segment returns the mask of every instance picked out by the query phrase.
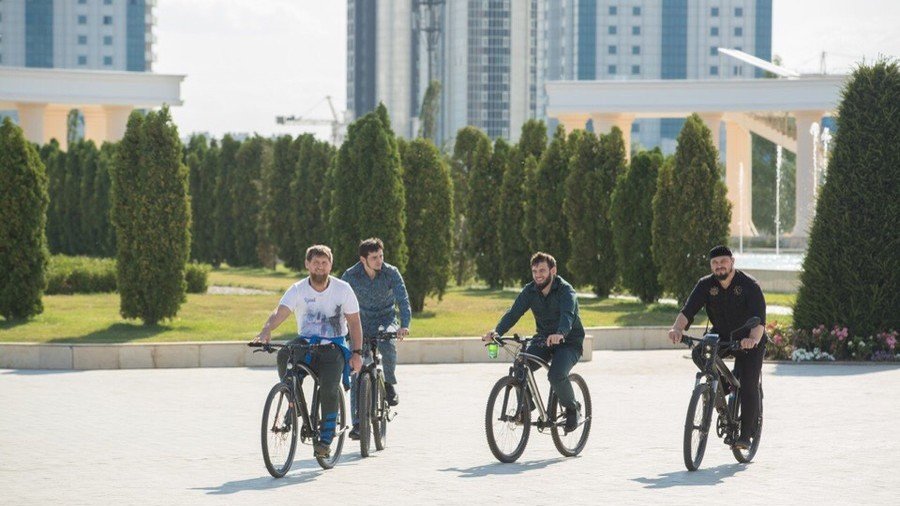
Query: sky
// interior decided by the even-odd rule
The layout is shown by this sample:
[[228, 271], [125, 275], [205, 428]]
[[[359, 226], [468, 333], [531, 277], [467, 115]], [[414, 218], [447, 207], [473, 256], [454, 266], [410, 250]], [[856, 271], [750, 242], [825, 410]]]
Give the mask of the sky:
[[[332, 118], [324, 96], [331, 95], [340, 115], [346, 104], [346, 0], [159, 0], [154, 12], [157, 17], [154, 73], [186, 75], [182, 88], [183, 105], [172, 109], [174, 119], [182, 136], [201, 131], [219, 137], [225, 133], [296, 134], [309, 131], [326, 140], [330, 134], [329, 127], [276, 126], [275, 116], [292, 114], [325, 119]], [[805, 73], [819, 72], [821, 52], [826, 52], [827, 73], [847, 72], [855, 62], [875, 60], [879, 55], [900, 57], [900, 0], [773, 0], [773, 54], [781, 56], [784, 66]]]

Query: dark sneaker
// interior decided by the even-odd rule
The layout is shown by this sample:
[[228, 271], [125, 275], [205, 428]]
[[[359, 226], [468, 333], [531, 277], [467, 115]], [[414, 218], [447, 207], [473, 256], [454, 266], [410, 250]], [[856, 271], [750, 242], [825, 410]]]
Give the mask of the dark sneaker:
[[567, 434], [577, 429], [582, 417], [581, 410], [581, 404], [576, 401], [576, 408], [566, 408], [566, 422], [564, 427], [566, 435]]
[[388, 405], [393, 406], [397, 406], [399, 402], [399, 397], [393, 384], [385, 384], [385, 387]]
[[330, 457], [330, 450], [331, 452], [330, 444], [326, 444], [320, 441], [317, 441], [313, 444], [314, 454], [315, 457], [328, 458]]
[[358, 424], [354, 424], [350, 432], [349, 433], [349, 438], [352, 440], [359, 440], [360, 438], [359, 424], [357, 423]]
[[742, 435], [734, 444], [733, 447], [740, 450], [746, 450], [750, 448], [751, 444], [751, 440], [749, 436]]

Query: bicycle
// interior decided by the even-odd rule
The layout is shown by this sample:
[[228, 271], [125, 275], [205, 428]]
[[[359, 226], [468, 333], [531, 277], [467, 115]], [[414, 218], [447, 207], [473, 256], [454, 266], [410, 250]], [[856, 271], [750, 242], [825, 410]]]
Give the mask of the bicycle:
[[[705, 361], [703, 370], [697, 373], [694, 389], [689, 403], [685, 421], [683, 447], [684, 464], [690, 472], [698, 469], [703, 458], [711, 424], [713, 409], [717, 410], [716, 433], [731, 449], [736, 460], [740, 463], [747, 463], [752, 460], [758, 449], [762, 430], [763, 414], [762, 405], [763, 393], [761, 381], [758, 386], [760, 399], [759, 413], [756, 432], [751, 438], [751, 446], [745, 450], [733, 446], [740, 433], [740, 394], [741, 384], [719, 355], [719, 351], [724, 349], [732, 351], [740, 349], [740, 341], [732, 341], [726, 344], [720, 343], [718, 334], [706, 333], [702, 339], [684, 335], [680, 341], [690, 347], [693, 342], [702, 347], [702, 357]], [[737, 333], [751, 329], [759, 325], [760, 319], [754, 316], [740, 328], [729, 334], [732, 338]], [[720, 377], [729, 387], [730, 396], [726, 391]], [[714, 398], [710, 393], [715, 391]]]
[[[290, 348], [290, 354], [287, 372], [280, 382], [273, 386], [266, 399], [263, 411], [261, 430], [261, 443], [264, 462], [269, 473], [276, 478], [283, 477], [290, 469], [296, 449], [298, 437], [303, 444], [311, 445], [319, 439], [320, 406], [319, 401], [319, 378], [304, 359], [307, 353], [315, 355], [321, 350], [335, 345], [329, 343], [315, 344], [300, 343], [292, 344], [258, 343], [254, 341], [247, 346], [262, 348], [253, 352], [273, 353], [282, 348]], [[323, 469], [331, 469], [338, 462], [342, 450], [345, 434], [348, 429], [346, 421], [346, 411], [343, 388], [340, 393], [338, 418], [329, 456], [316, 455], [316, 460]], [[302, 382], [307, 376], [313, 382], [311, 398], [308, 403], [302, 387]]]
[[[546, 409], [530, 365], [549, 370], [550, 364], [541, 358], [523, 351], [535, 338], [522, 338], [516, 334], [511, 338], [495, 337], [492, 341], [514, 358], [508, 375], [498, 380], [491, 391], [486, 405], [485, 428], [488, 444], [494, 456], [503, 463], [514, 463], [522, 454], [527, 444], [532, 423], [542, 433], [549, 429], [556, 448], [563, 456], [570, 457], [578, 455], [586, 445], [591, 426], [591, 398], [585, 381], [580, 375], [572, 373], [567, 379], [573, 383], [576, 399], [581, 404], [583, 417], [575, 431], [565, 432], [565, 410], [559, 403], [557, 395], [551, 387]], [[506, 348], [506, 342], [515, 342], [520, 346], [514, 353]], [[531, 421], [531, 409], [537, 409], [538, 419]]]
[[369, 348], [373, 361], [363, 367], [355, 381], [359, 382], [357, 398], [357, 410], [359, 426], [361, 456], [364, 458], [370, 455], [371, 438], [374, 434], [374, 439], [376, 450], [381, 451], [386, 447], [387, 425], [397, 413], [392, 412], [388, 403], [384, 377], [380, 354], [377, 349], [377, 342], [396, 339], [397, 332], [386, 332], [381, 330], [373, 337], [367, 338], [365, 343]]

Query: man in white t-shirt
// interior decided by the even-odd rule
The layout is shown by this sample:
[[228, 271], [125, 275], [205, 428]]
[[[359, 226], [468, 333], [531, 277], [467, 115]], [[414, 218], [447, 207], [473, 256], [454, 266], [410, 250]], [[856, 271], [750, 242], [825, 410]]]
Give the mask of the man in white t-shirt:
[[[254, 341], [268, 343], [272, 332], [293, 313], [297, 319], [299, 337], [290, 343], [307, 342], [314, 344], [330, 344], [330, 347], [319, 348], [313, 358], [312, 367], [319, 377], [319, 393], [322, 411], [319, 441], [314, 443], [315, 455], [328, 457], [335, 430], [340, 398], [341, 380], [348, 366], [354, 372], [358, 372], [362, 365], [362, 331], [357, 298], [349, 284], [330, 275], [332, 264], [332, 252], [327, 246], [315, 245], [307, 249], [305, 265], [309, 276], [294, 284], [285, 292], [278, 306], [269, 317]], [[287, 347], [278, 352], [277, 363], [279, 378], [283, 378], [286, 372], [289, 353]], [[352, 351], [347, 347], [346, 338], [348, 331], [352, 342]]]

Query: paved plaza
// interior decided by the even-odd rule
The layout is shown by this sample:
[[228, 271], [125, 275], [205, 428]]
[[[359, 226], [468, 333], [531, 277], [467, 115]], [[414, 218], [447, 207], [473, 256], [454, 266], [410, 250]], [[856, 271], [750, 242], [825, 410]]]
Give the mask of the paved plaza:
[[896, 504], [900, 486], [900, 440], [897, 436], [900, 408], [900, 366], [766, 364], [762, 373], [765, 390], [765, 428], [755, 463], [740, 466], [719, 439], [711, 440], [700, 472], [685, 472], [681, 453], [682, 425], [693, 381], [693, 366], [683, 351], [594, 352], [594, 361], [575, 367], [588, 380], [594, 403], [594, 427], [583, 457], [565, 459], [557, 454], [549, 437], [533, 431], [528, 448], [517, 464], [496, 463], [486, 444], [483, 427], [484, 406], [491, 384], [508, 369], [505, 364], [401, 365], [399, 417], [391, 424], [387, 449], [368, 459], [359, 459], [358, 443], [349, 441], [339, 465], [325, 472], [314, 463], [309, 446], [301, 446], [293, 468], [284, 479], [272, 479], [263, 466], [259, 443], [259, 423], [264, 397], [276, 378], [273, 370], [240, 368], [82, 371], [0, 371], [0, 504], [279, 504], [551, 504], [868, 504]]

